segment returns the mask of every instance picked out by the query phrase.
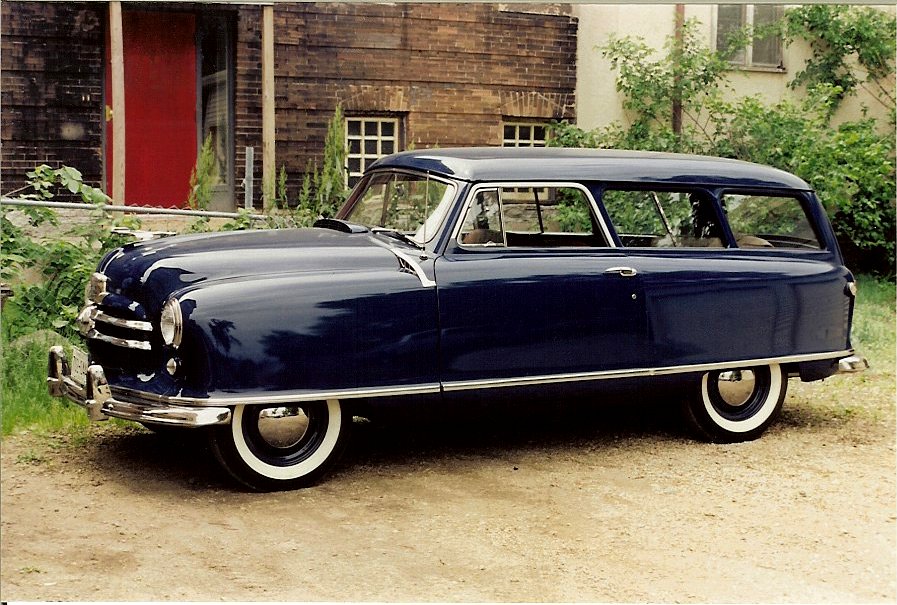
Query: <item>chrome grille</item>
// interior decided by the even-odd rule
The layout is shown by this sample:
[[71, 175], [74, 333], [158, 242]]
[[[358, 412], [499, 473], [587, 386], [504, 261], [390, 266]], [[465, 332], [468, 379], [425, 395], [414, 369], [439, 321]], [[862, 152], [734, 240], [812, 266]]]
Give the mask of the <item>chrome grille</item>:
[[110, 293], [107, 289], [107, 277], [95, 272], [87, 289], [88, 306], [83, 309], [77, 319], [80, 332], [89, 340], [98, 341], [117, 347], [146, 351], [152, 351], [151, 339], [153, 331], [152, 323], [147, 321], [141, 305], [122, 296]]

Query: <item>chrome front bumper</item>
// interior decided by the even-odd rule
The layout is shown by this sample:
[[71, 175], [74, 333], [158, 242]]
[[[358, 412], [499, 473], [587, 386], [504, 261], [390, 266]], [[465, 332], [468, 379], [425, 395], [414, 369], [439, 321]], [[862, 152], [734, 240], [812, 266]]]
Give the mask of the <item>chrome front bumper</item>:
[[108, 383], [103, 368], [99, 365], [90, 365], [87, 369], [85, 383], [82, 385], [72, 378], [69, 364], [62, 346], [54, 346], [49, 351], [47, 384], [50, 395], [56, 397], [65, 397], [85, 408], [91, 420], [103, 420], [114, 417], [132, 421], [172, 426], [195, 427], [229, 424], [231, 419], [231, 410], [227, 407], [198, 407], [176, 406], [164, 402], [129, 400], [127, 395], [117, 394], [113, 396], [113, 389]]

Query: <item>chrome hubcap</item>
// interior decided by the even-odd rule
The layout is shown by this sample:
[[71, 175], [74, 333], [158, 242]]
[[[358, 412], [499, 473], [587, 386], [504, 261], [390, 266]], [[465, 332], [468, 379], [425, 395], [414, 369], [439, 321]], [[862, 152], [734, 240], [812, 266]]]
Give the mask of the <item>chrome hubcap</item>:
[[719, 372], [717, 380], [717, 390], [724, 403], [733, 407], [739, 407], [745, 405], [750, 401], [755, 390], [756, 379], [753, 370], [732, 370], [732, 371]]
[[265, 443], [274, 448], [286, 449], [296, 446], [305, 436], [308, 431], [309, 419], [304, 410], [298, 407], [274, 407], [261, 410], [258, 417], [258, 433]]

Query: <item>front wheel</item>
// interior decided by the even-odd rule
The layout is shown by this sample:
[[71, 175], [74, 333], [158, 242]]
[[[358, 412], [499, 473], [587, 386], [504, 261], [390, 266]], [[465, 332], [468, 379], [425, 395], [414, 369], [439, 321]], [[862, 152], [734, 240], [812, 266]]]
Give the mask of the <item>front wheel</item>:
[[216, 427], [210, 432], [210, 445], [217, 459], [228, 472], [241, 483], [253, 489], [262, 491], [288, 489], [308, 486], [323, 476], [338, 458], [344, 448], [353, 418], [338, 400], [333, 400], [279, 406], [235, 405], [231, 425]]
[[787, 377], [779, 364], [772, 364], [767, 366], [712, 371], [704, 374], [685, 403], [685, 419], [698, 436], [709, 441], [719, 443], [732, 443], [756, 439], [774, 422], [780, 412], [787, 389]]

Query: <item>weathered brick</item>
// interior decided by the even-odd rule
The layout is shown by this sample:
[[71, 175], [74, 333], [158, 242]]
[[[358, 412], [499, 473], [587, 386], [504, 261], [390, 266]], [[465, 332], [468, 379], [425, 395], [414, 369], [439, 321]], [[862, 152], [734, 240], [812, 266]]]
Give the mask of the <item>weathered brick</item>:
[[[546, 120], [575, 117], [576, 54], [577, 22], [563, 5], [522, 5], [425, 3], [415, 4], [332, 3], [275, 3], [275, 81], [277, 164], [285, 166], [293, 195], [310, 160], [320, 157], [327, 122], [339, 102], [349, 115], [385, 115], [403, 118], [402, 142], [421, 148], [432, 146], [501, 144], [503, 119]], [[2, 121], [4, 189], [14, 187], [17, 176], [41, 161], [76, 164], [90, 182], [100, 183], [103, 173], [106, 3], [83, 2], [51, 3], [7, 0], [2, 3]], [[236, 199], [242, 204], [240, 184], [244, 178], [245, 147], [254, 146], [256, 204], [260, 201], [262, 136], [261, 109], [261, 7], [257, 5], [159, 4], [162, 9], [229, 12], [235, 15], [234, 97], [233, 102]]]

